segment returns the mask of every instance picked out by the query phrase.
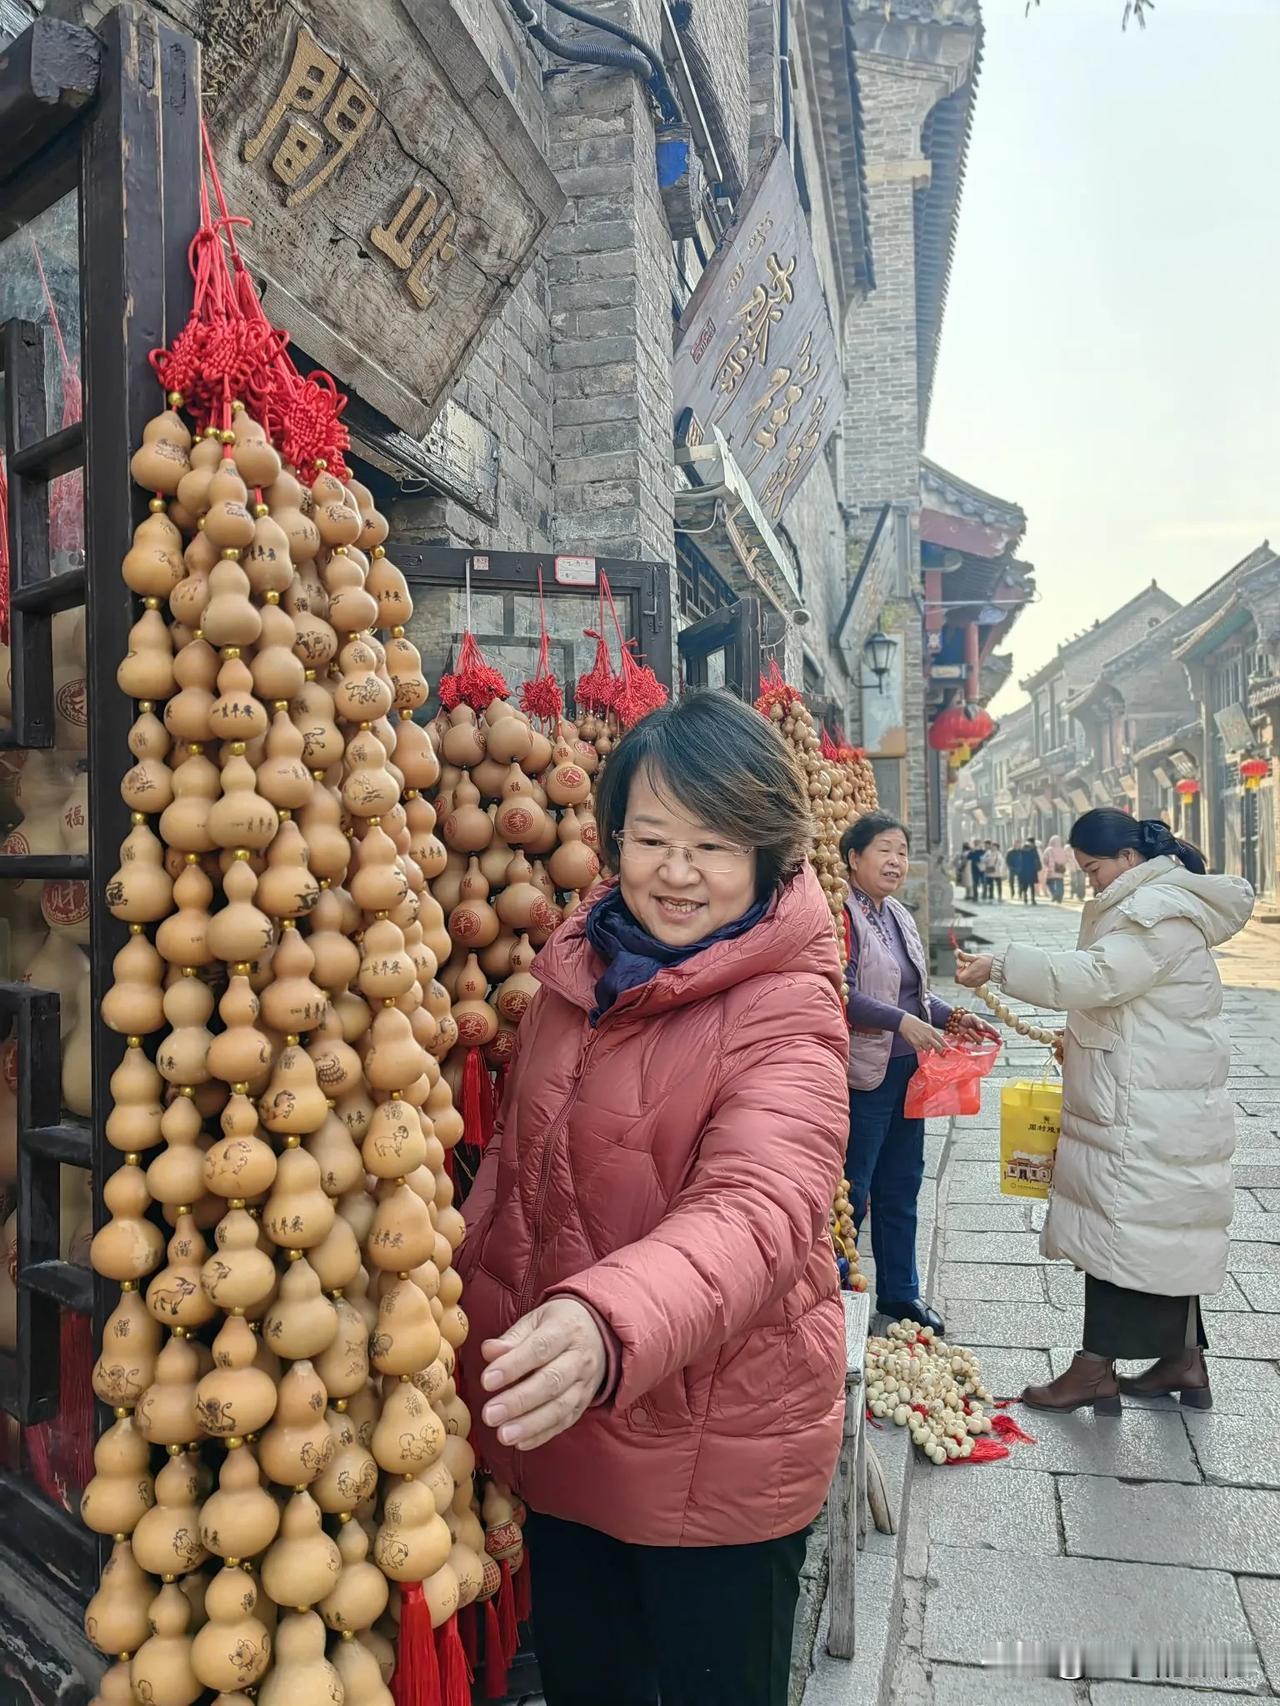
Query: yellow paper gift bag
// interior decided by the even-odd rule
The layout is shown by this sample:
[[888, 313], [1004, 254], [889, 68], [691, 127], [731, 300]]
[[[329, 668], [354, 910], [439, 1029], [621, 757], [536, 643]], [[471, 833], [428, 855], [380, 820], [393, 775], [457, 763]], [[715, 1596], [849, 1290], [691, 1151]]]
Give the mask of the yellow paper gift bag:
[[1012, 1197], [1045, 1199], [1049, 1196], [1061, 1123], [1062, 1091], [1060, 1083], [1044, 1081], [1017, 1081], [1006, 1085], [1001, 1092], [1001, 1193]]

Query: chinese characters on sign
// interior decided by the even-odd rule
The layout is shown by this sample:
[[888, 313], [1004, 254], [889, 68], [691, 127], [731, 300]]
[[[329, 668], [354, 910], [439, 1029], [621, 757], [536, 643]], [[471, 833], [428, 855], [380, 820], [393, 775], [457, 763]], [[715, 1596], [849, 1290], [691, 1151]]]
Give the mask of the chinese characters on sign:
[[680, 323], [675, 354], [675, 407], [677, 418], [691, 417], [695, 439], [712, 426], [720, 431], [770, 521], [779, 520], [839, 420], [844, 389], [836, 344], [786, 150], [779, 143], [765, 156], [744, 195], [739, 216], [707, 268]]
[[210, 6], [203, 0], [165, 0], [166, 15], [201, 38], [206, 119], [229, 204], [250, 222], [236, 236], [272, 322], [288, 330], [301, 354], [336, 375], [369, 430], [362, 447], [396, 461], [399, 454], [385, 422], [407, 437], [404, 456], [415, 468], [431, 450], [425, 441], [484, 330], [502, 310], [564, 204], [564, 192], [452, 0], [306, 0], [254, 0], [252, 7]]
[[[372, 94], [321, 47], [306, 25], [297, 25], [292, 64], [258, 132], [243, 144], [242, 159], [251, 165], [259, 159], [282, 125], [286, 127], [269, 161], [270, 170], [286, 188], [284, 206], [288, 209], [311, 199], [354, 152], [378, 114]], [[375, 223], [367, 233], [369, 241], [405, 275], [405, 288], [419, 308], [429, 307], [436, 293], [429, 279], [434, 266], [443, 269], [457, 256], [451, 238], [457, 217], [435, 191], [414, 182], [385, 223]]]

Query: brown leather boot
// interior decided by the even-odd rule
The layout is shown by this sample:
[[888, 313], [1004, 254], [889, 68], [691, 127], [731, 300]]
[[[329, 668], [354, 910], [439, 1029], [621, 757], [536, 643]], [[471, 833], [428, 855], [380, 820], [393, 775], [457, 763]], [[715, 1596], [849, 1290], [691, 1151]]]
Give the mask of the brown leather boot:
[[1175, 1356], [1167, 1356], [1158, 1360], [1137, 1376], [1119, 1378], [1119, 1388], [1122, 1394], [1137, 1397], [1155, 1397], [1179, 1392], [1181, 1405], [1202, 1410], [1213, 1408], [1210, 1381], [1203, 1348], [1189, 1347]]
[[1021, 1401], [1033, 1408], [1064, 1413], [1092, 1405], [1095, 1414], [1115, 1415], [1121, 1412], [1121, 1404], [1114, 1362], [1077, 1352], [1069, 1369], [1049, 1383], [1029, 1386], [1022, 1392]]

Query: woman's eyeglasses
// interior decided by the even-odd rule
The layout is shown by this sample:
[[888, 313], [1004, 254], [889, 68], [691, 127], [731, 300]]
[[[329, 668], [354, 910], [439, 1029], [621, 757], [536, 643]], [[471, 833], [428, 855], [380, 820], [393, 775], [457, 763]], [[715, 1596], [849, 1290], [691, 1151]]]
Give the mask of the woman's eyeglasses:
[[691, 868], [704, 876], [725, 875], [734, 872], [751, 853], [751, 848], [729, 843], [707, 841], [692, 847], [630, 832], [616, 832], [614, 837], [624, 864], [637, 871], [653, 870], [666, 863], [674, 863], [682, 855]]

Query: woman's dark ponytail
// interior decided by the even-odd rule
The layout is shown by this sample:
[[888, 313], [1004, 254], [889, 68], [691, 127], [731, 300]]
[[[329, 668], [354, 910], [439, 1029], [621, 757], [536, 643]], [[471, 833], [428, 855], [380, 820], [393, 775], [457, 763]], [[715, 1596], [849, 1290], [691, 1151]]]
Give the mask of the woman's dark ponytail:
[[1073, 825], [1069, 838], [1072, 849], [1095, 858], [1114, 858], [1126, 850], [1135, 851], [1144, 861], [1165, 855], [1174, 858], [1193, 874], [1204, 874], [1207, 867], [1203, 854], [1193, 845], [1174, 836], [1168, 826], [1160, 820], [1138, 820], [1115, 808], [1096, 808], [1086, 813]]

